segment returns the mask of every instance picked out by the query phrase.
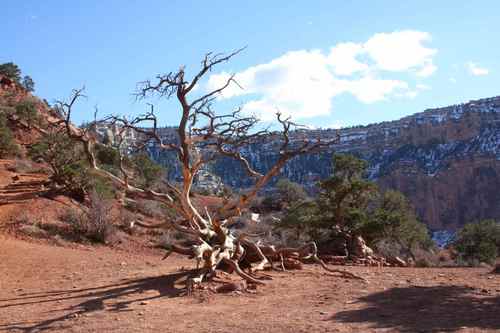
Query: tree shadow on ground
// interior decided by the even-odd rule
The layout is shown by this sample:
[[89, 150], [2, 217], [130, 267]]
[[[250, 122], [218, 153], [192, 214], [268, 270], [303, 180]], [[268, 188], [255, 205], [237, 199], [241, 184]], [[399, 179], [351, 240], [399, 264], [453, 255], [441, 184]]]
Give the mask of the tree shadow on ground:
[[[21, 294], [18, 298], [0, 299], [0, 313], [8, 308], [50, 304], [54, 305], [66, 301], [78, 303], [53, 312], [63, 312], [63, 315], [40, 321], [29, 321], [0, 324], [0, 331], [4, 330], [8, 331], [37, 332], [52, 329], [54, 324], [64, 325], [66, 320], [97, 311], [133, 311], [132, 305], [163, 297], [179, 297], [185, 293], [186, 281], [196, 273], [196, 271], [185, 271], [167, 275], [137, 279], [129, 279], [119, 283], [89, 288], [65, 290], [57, 290], [45, 292]], [[72, 325], [58, 326], [59, 329]], [[156, 291], [155, 295], [151, 295], [151, 291]]]
[[464, 327], [482, 329], [500, 329], [500, 297], [494, 297], [482, 294], [477, 290], [461, 286], [447, 286], [395, 288], [359, 298], [359, 302], [367, 303], [367, 306], [361, 309], [339, 312], [330, 319], [340, 322], [349, 323], [370, 323], [372, 327], [397, 329], [403, 332], [423, 332], [454, 331]]

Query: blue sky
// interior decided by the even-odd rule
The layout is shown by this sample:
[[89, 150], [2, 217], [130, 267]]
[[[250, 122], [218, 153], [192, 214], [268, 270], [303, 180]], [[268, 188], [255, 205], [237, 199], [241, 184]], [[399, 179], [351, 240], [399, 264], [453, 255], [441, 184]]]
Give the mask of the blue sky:
[[[69, 96], [71, 89], [85, 85], [89, 98], [78, 106], [74, 119], [77, 123], [92, 118], [93, 106], [97, 104], [102, 115], [111, 113], [132, 114], [145, 110], [145, 104], [136, 102], [131, 95], [138, 82], [186, 65], [188, 73], [196, 70], [203, 55], [209, 51], [222, 52], [248, 46], [244, 52], [217, 70], [199, 88], [198, 93], [217, 85], [226, 74], [234, 72], [245, 90], [233, 88], [221, 97], [220, 110], [226, 110], [231, 105], [240, 105], [268, 120], [276, 108], [291, 115], [300, 122], [315, 127], [347, 126], [395, 119], [432, 107], [442, 106], [478, 98], [499, 95], [500, 47], [496, 39], [500, 34], [498, 19], [500, 1], [360, 1], [210, 1], [73, 1], [6, 1], [2, 2], [0, 17], [2, 24], [0, 62], [14, 61], [36, 81], [36, 95], [51, 101]], [[161, 112], [160, 118], [163, 124], [174, 124], [178, 116], [173, 103], [152, 100]]]

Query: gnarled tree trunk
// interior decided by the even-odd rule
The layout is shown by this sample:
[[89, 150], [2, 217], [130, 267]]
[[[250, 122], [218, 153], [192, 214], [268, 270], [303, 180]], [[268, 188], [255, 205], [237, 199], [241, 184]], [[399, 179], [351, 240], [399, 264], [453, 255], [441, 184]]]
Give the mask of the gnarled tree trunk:
[[[329, 268], [318, 258], [316, 244], [312, 242], [299, 248], [281, 248], [257, 243], [247, 234], [236, 235], [230, 228], [233, 217], [240, 215], [266, 184], [277, 175], [286, 162], [297, 155], [315, 152], [331, 145], [333, 141], [323, 142], [319, 137], [315, 140], [303, 139], [298, 141], [300, 127], [278, 112], [276, 119], [282, 130], [273, 132], [259, 128], [257, 117], [247, 115], [240, 109], [224, 114], [218, 114], [213, 111], [212, 104], [220, 93], [231, 84], [237, 84], [234, 75], [229, 76], [226, 82], [218, 89], [190, 98], [193, 89], [205, 75], [217, 65], [228, 60], [242, 50], [225, 56], [208, 54], [204, 59], [200, 70], [190, 81], [186, 81], [184, 69], [163, 75], [158, 75], [155, 83], [148, 81], [141, 83], [137, 96], [141, 99], [154, 94], [167, 98], [175, 97], [179, 103], [181, 117], [177, 128], [178, 140], [174, 142], [164, 142], [158, 133], [157, 120], [153, 106], [145, 114], [132, 119], [124, 117], [111, 116], [99, 121], [120, 127], [120, 136], [127, 130], [134, 130], [142, 139], [136, 148], [143, 148], [148, 144], [153, 143], [162, 149], [174, 151], [180, 163], [183, 181], [179, 186], [166, 182], [168, 192], [157, 192], [130, 185], [126, 168], [121, 164], [121, 178], [100, 168], [94, 156], [95, 141], [88, 131], [74, 127], [70, 122], [73, 105], [82, 94], [82, 90], [75, 90], [69, 102], [59, 102], [58, 107], [66, 117], [56, 124], [64, 125], [69, 137], [82, 143], [91, 168], [121, 187], [127, 200], [142, 198], [162, 202], [178, 214], [178, 219], [174, 221], [167, 220], [159, 225], [136, 224], [143, 226], [173, 229], [191, 239], [191, 245], [187, 247], [176, 244], [171, 245], [166, 257], [173, 252], [193, 257], [200, 274], [192, 280], [197, 284], [215, 275], [217, 269], [223, 269], [237, 274], [250, 283], [264, 284], [254, 273], [260, 270], [276, 267], [272, 264], [278, 262], [282, 270], [288, 267], [299, 267], [301, 263], [311, 262], [319, 264], [329, 271], [341, 273], [345, 277], [360, 278], [350, 273]], [[255, 179], [254, 187], [213, 211], [195, 206], [191, 200], [191, 191], [194, 178], [204, 165], [220, 157], [233, 158], [241, 162], [242, 167]], [[262, 174], [254, 169], [241, 153], [242, 148], [251, 144], [275, 142], [272, 146], [279, 150], [279, 158], [269, 170]]]

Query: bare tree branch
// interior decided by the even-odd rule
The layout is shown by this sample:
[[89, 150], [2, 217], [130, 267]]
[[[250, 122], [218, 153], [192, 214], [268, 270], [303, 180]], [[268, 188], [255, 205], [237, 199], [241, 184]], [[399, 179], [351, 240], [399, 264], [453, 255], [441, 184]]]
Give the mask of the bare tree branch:
[[[195, 238], [194, 244], [189, 248], [172, 246], [171, 251], [192, 255], [202, 267], [195, 283], [214, 275], [220, 263], [225, 263], [232, 270], [250, 283], [263, 284], [260, 280], [240, 268], [240, 263], [249, 252], [255, 254], [259, 261], [250, 271], [262, 270], [272, 262], [258, 245], [242, 236], [238, 237], [229, 229], [226, 221], [240, 214], [272, 178], [278, 174], [287, 161], [298, 155], [312, 153], [331, 145], [336, 140], [324, 141], [319, 137], [314, 140], [304, 139], [296, 140], [303, 128], [278, 112], [276, 118], [281, 127], [281, 131], [271, 131], [267, 128], [262, 128], [255, 116], [248, 115], [240, 108], [226, 114], [217, 114], [212, 107], [215, 98], [233, 83], [238, 84], [231, 74], [223, 85], [191, 100], [190, 95], [196, 86], [215, 66], [228, 61], [244, 49], [239, 49], [227, 55], [208, 53], [201, 63], [201, 68], [190, 81], [186, 79], [184, 67], [175, 72], [156, 76], [156, 82], [145, 81], [138, 84], [137, 99], [143, 99], [152, 95], [168, 98], [176, 97], [180, 107], [180, 118], [176, 131], [176, 140], [166, 142], [159, 131], [158, 120], [154, 106], [150, 104], [147, 112], [133, 118], [115, 115], [109, 116], [100, 121], [94, 119], [94, 124], [108, 124], [116, 127], [120, 162], [121, 178], [98, 167], [94, 154], [95, 141], [89, 133], [70, 125], [73, 104], [83, 95], [83, 89], [74, 91], [69, 101], [58, 103], [65, 117], [62, 122], [69, 137], [83, 144], [90, 167], [123, 188], [126, 197], [148, 199], [163, 202], [177, 213], [178, 219], [154, 225], [137, 222], [139, 226], [172, 229]], [[158, 149], [174, 151], [180, 164], [182, 183], [177, 186], [165, 180], [168, 191], [164, 193], [139, 188], [130, 184], [130, 176], [123, 162], [123, 154], [128, 149], [121, 150], [127, 131], [135, 132], [138, 138], [136, 148], [143, 149], [152, 143]], [[206, 164], [220, 157], [231, 158], [240, 162], [244, 170], [256, 180], [254, 186], [236, 198], [225, 203], [218, 210], [211, 212], [204, 206], [192, 202], [192, 188], [195, 177]], [[268, 144], [279, 149], [279, 158], [270, 169], [262, 173], [253, 169], [243, 152], [244, 148], [258, 144]], [[288, 255], [286, 251], [268, 252], [282, 259]], [[316, 246], [309, 246], [309, 259], [316, 256]]]

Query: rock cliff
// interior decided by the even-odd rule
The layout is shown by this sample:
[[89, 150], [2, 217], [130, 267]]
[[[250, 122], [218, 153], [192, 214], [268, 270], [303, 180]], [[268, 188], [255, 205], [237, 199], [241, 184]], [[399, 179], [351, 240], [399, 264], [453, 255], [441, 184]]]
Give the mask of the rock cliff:
[[[299, 156], [290, 161], [282, 171], [283, 176], [312, 188], [318, 180], [328, 177], [331, 173], [331, 157], [334, 152], [350, 153], [369, 161], [368, 177], [378, 182], [382, 188], [394, 188], [403, 192], [411, 199], [421, 219], [433, 230], [453, 230], [466, 223], [485, 218], [500, 218], [500, 96], [441, 108], [431, 109], [394, 121], [342, 129], [340, 133], [340, 143], [323, 153]], [[231, 187], [246, 188], [253, 180], [246, 176], [237, 161], [222, 159], [210, 166], [210, 171]], [[243, 153], [257, 170], [266, 170], [278, 156], [273, 148], [274, 142], [250, 146]], [[334, 139], [338, 133], [328, 128], [293, 133], [292, 140], [299, 142], [307, 138], [320, 136], [325, 139]], [[151, 147], [151, 156], [170, 168], [169, 178], [177, 177], [174, 157]], [[165, 130], [165, 138], [172, 138], [175, 129]]]

